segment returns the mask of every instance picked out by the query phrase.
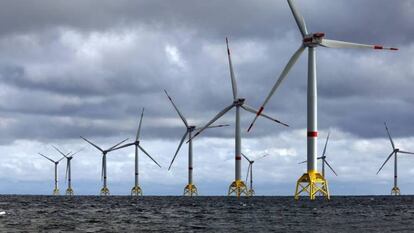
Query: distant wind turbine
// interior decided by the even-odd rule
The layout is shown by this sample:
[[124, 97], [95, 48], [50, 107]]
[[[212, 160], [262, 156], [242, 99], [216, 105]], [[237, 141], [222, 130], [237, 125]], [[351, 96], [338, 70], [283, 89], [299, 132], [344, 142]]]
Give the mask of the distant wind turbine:
[[58, 186], [58, 165], [61, 160], [65, 158], [66, 157], [63, 157], [60, 159], [56, 161], [50, 158], [43, 154], [39, 153], [38, 154], [40, 155], [53, 163], [54, 163], [54, 184], [53, 195], [60, 195], [60, 192]]

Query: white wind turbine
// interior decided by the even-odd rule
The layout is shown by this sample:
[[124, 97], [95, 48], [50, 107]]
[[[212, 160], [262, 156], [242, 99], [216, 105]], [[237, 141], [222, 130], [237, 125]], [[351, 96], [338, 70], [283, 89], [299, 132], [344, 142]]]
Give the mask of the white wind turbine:
[[60, 159], [56, 161], [44, 155], [45, 154], [37, 153], [40, 155], [53, 163], [54, 163], [54, 184], [53, 195], [60, 195], [59, 189], [58, 186], [58, 165], [61, 160], [65, 158], [66, 157], [63, 157]]
[[378, 174], [389, 160], [393, 155], [394, 157], [394, 186], [391, 191], [391, 195], [400, 195], [400, 190], [397, 183], [397, 173], [398, 175], [397, 168], [397, 163], [398, 153], [414, 155], [414, 153], [400, 150], [400, 149], [395, 147], [394, 141], [393, 141], [387, 126], [386, 123], [384, 123], [390, 142], [392, 146], [393, 151], [391, 153], [387, 158], [380, 168], [377, 173]]
[[100, 191], [100, 194], [105, 196], [110, 194], [109, 188], [107, 186], [107, 174], [106, 157], [108, 153], [112, 151], [118, 146], [124, 142], [128, 140], [129, 139], [126, 139], [109, 148], [109, 149], [104, 150], [99, 147], [87, 139], [81, 136], [81, 138], [91, 145], [97, 149], [102, 152], [102, 165], [101, 176], [101, 180], [103, 180], [103, 186]]
[[74, 190], [72, 189], [71, 180], [71, 161], [73, 158], [73, 156], [80, 152], [82, 149], [72, 154], [72, 152], [65, 154], [57, 148], [58, 147], [53, 146], [65, 159], [66, 157], [67, 163], [65, 174], [65, 182], [67, 179], [68, 185], [68, 186], [66, 190], [66, 195], [72, 196], [73, 194], [74, 196]]
[[365, 49], [388, 50], [399, 50], [396, 48], [389, 48], [378, 45], [370, 45], [353, 43], [341, 41], [326, 39], [325, 34], [320, 32], [314, 33], [309, 33], [306, 26], [304, 19], [296, 9], [293, 3], [293, 0], [287, 0], [296, 22], [299, 28], [302, 38], [301, 44], [298, 50], [292, 56], [260, 108], [255, 117], [248, 130], [250, 131], [258, 117], [263, 111], [266, 105], [276, 90], [280, 85], [305, 49], [308, 49], [308, 73], [307, 106], [307, 173], [303, 174], [298, 180], [295, 193], [295, 199], [298, 199], [300, 194], [304, 192], [309, 194], [311, 200], [315, 199], [316, 193], [321, 193], [326, 199], [330, 199], [327, 180], [318, 172], [317, 167], [317, 108], [317, 93], [316, 58], [316, 48], [320, 46], [327, 48], [350, 48]]
[[[335, 171], [326, 159], [326, 151], [328, 143], [330, 136], [330, 132], [329, 132], [327, 137], [323, 151], [322, 156], [318, 157], [317, 160], [322, 160], [322, 176], [326, 178], [325, 173], [325, 165], [327, 165], [333, 173], [337, 176], [337, 173]], [[306, 160], [300, 163], [299, 164], [305, 163], [307, 162]]]
[[270, 154], [265, 154], [258, 158], [254, 160], [249, 159], [247, 156], [242, 153], [242, 155], [249, 163], [247, 171], [246, 180], [246, 184], [250, 176], [250, 186], [248, 192], [248, 196], [254, 196], [255, 194], [255, 192], [253, 188], [253, 166], [254, 162], [264, 158], [268, 156]]
[[[241, 144], [240, 121], [240, 109], [241, 109], [254, 114], [258, 111], [244, 103], [246, 99], [238, 97], [237, 85], [234, 72], [227, 38], [226, 37], [227, 50], [231, 81], [232, 85], [233, 95], [233, 102], [229, 106], [225, 108], [220, 112], [210, 121], [195, 134], [193, 138], [197, 136], [212, 124], [232, 109], [235, 108], [236, 112], [235, 127], [235, 180], [231, 184], [229, 188], [228, 195], [232, 195], [233, 193], [238, 197], [242, 195], [248, 195], [247, 187], [241, 179]], [[259, 115], [263, 117], [283, 125], [288, 127], [288, 125], [277, 120], [267, 115], [260, 113]], [[192, 139], [188, 140], [191, 141]]]
[[[188, 148], [188, 184], [185, 186], [184, 191], [184, 195], [193, 196], [198, 194], [197, 188], [193, 182], [193, 147], [192, 140], [189, 141]], [[191, 139], [193, 131], [200, 129], [193, 125], [189, 125], [187, 121], [180, 111], [179, 111], [177, 107], [170, 96], [169, 95], [165, 89], [164, 91], [176, 111], [183, 122], [186, 128], [186, 131], [183, 136], [176, 151], [168, 169], [169, 171], [183, 143], [187, 136], [190, 140]], [[210, 126], [206, 128], [216, 128], [228, 126], [229, 125], [217, 125], [215, 126]]]
[[128, 143], [124, 145], [114, 148], [111, 150], [116, 150], [127, 147], [131, 146], [135, 146], [135, 182], [134, 186], [131, 191], [131, 195], [136, 196], [142, 195], [142, 190], [140, 186], [139, 185], [139, 170], [138, 149], [139, 149], [146, 155], [156, 164], [161, 168], [161, 165], [154, 159], [144, 150], [140, 144], [140, 134], [143, 116], [144, 114], [144, 109], [143, 107], [136, 136], [135, 141], [131, 143]]

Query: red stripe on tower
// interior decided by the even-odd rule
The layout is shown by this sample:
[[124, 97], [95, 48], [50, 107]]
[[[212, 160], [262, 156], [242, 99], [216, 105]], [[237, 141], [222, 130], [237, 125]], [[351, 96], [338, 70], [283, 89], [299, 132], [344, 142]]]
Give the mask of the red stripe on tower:
[[318, 136], [318, 132], [316, 131], [310, 131], [312, 132], [308, 132], [307, 135], [309, 137], [317, 137]]
[[241, 160], [241, 157], [240, 156], [236, 156], [236, 160]]
[[193, 170], [193, 167], [190, 167], [187, 169], [192, 170]]

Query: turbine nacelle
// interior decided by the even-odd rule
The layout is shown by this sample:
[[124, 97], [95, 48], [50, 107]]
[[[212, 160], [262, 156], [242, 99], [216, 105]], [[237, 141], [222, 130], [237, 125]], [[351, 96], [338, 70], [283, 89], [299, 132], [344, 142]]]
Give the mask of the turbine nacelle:
[[235, 106], [242, 106], [244, 104], [245, 100], [245, 98], [237, 98], [239, 99], [235, 99], [233, 103]]
[[189, 126], [188, 129], [190, 132], [194, 131], [196, 128], [196, 126]]
[[324, 37], [325, 37], [325, 33], [321, 32], [316, 32], [318, 33], [309, 34], [305, 36], [303, 40], [303, 44], [308, 47], [315, 47], [321, 44]]

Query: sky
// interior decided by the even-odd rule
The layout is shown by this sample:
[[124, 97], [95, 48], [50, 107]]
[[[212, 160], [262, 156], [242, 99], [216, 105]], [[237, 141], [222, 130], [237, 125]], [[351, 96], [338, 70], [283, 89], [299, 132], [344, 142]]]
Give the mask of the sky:
[[[53, 187], [53, 164], [36, 153], [42, 153], [56, 159], [60, 158], [53, 145], [65, 152], [81, 150], [72, 161], [72, 180], [75, 194], [94, 195], [100, 191], [101, 153], [79, 137], [84, 136], [105, 149], [127, 138], [134, 139], [141, 109], [145, 108], [140, 144], [163, 166], [159, 168], [147, 157], [140, 152], [140, 183], [145, 195], [181, 195], [187, 182], [187, 144], [183, 145], [171, 170], [166, 171], [186, 128], [164, 94], [165, 88], [190, 124], [201, 126], [226, 106], [232, 103], [232, 92], [226, 50], [225, 37], [229, 39], [239, 94], [250, 105], [258, 109], [289, 59], [301, 44], [301, 37], [286, 0], [174, 1], [156, 0], [103, 0], [73, 1], [53, 0], [35, 1], [13, 0], [0, 3], [0, 194], [51, 194]], [[379, 44], [400, 48], [396, 51], [317, 48], [319, 154], [329, 130], [332, 134], [327, 150], [327, 159], [339, 175], [326, 171], [331, 193], [335, 195], [372, 195], [389, 194], [392, 187], [393, 159], [376, 175], [377, 171], [392, 150], [383, 124], [387, 122], [396, 146], [407, 151], [414, 151], [414, 95], [413, 37], [414, 2], [409, 0], [334, 0], [295, 0], [310, 32], [325, 32], [327, 38], [370, 44]], [[261, 118], [251, 133], [246, 131], [254, 115], [243, 111], [241, 116], [242, 138], [242, 152], [253, 159], [270, 154], [254, 164], [254, 187], [257, 195], [293, 195], [296, 181], [306, 170], [306, 165], [298, 163], [306, 159], [306, 115], [307, 57], [304, 53], [267, 106], [266, 113], [289, 124], [289, 128]], [[231, 126], [207, 131], [194, 140], [194, 181], [200, 195], [225, 195], [229, 185], [234, 179], [234, 110], [217, 122]], [[108, 185], [112, 194], [129, 195], [134, 179], [134, 150], [130, 147], [108, 154]], [[401, 194], [414, 194], [414, 155], [400, 155], [398, 161]], [[62, 192], [65, 188], [65, 160], [59, 164], [59, 184]], [[243, 178], [247, 170], [247, 162], [242, 160]]]

